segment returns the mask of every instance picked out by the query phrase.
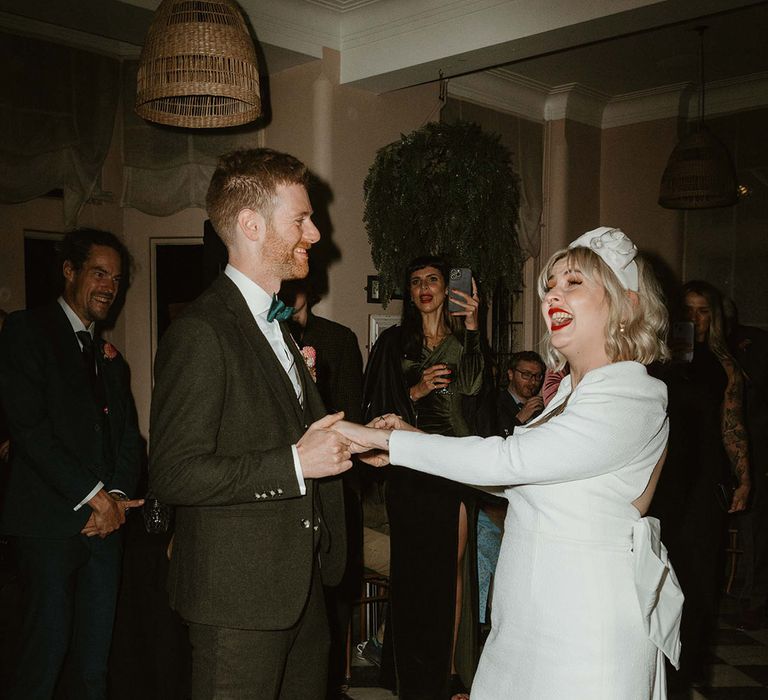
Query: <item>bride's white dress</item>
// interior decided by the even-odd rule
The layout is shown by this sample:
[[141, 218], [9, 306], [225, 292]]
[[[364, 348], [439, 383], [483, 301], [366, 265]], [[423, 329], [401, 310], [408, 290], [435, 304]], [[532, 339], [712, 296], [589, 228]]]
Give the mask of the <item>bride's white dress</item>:
[[668, 440], [665, 384], [648, 376], [643, 364], [622, 361], [589, 372], [571, 394], [570, 376], [565, 379], [544, 415], [556, 410], [570, 394], [565, 411], [538, 426], [517, 428], [510, 438], [449, 438], [395, 430], [390, 440], [390, 461], [473, 485], [502, 486], [510, 503], [494, 585], [491, 633], [485, 646], [471, 691], [472, 700], [659, 700], [667, 696], [662, 651], [677, 665], [682, 595], [659, 537], [658, 520], [641, 516], [631, 503], [643, 493]]

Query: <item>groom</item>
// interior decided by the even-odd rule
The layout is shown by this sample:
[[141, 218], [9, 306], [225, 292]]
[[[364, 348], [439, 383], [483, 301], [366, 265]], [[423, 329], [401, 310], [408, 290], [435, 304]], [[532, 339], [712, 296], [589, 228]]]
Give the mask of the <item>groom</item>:
[[168, 583], [171, 604], [188, 623], [193, 650], [192, 693], [194, 700], [216, 697], [261, 697], [285, 700], [319, 700], [325, 696], [329, 635], [321, 585], [336, 585], [344, 570], [346, 546], [340, 474], [352, 466], [348, 441], [331, 429], [340, 416], [328, 416], [299, 350], [279, 320], [291, 314], [273, 303], [282, 281], [307, 276], [309, 248], [320, 239], [307, 193], [308, 169], [294, 157], [267, 149], [241, 150], [222, 156], [206, 194], [209, 217], [228, 250], [229, 262], [223, 274], [168, 329], [157, 353], [151, 415], [150, 487], [159, 500], [178, 506], [174, 547]]

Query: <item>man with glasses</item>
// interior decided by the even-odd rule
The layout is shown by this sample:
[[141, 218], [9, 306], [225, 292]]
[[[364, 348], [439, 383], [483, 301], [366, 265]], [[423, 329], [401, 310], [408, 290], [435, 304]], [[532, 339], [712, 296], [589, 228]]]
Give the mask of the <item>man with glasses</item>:
[[545, 365], [542, 359], [535, 351], [523, 351], [513, 354], [507, 372], [509, 383], [507, 388], [501, 390], [497, 398], [496, 414], [498, 430], [496, 433], [505, 437], [513, 433], [516, 426], [524, 425], [528, 423], [542, 412], [544, 407], [544, 401], [539, 393], [542, 383], [545, 369]]

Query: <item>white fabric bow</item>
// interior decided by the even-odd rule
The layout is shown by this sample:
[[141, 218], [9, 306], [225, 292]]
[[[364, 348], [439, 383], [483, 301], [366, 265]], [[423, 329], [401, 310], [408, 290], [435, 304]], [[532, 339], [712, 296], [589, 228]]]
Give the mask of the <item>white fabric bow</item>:
[[659, 520], [653, 517], [642, 517], [633, 524], [633, 554], [636, 591], [646, 630], [650, 639], [675, 667], [679, 669], [679, 659], [681, 647], [680, 638], [680, 625], [684, 597], [668, 556], [666, 549], [660, 540], [660, 527]]

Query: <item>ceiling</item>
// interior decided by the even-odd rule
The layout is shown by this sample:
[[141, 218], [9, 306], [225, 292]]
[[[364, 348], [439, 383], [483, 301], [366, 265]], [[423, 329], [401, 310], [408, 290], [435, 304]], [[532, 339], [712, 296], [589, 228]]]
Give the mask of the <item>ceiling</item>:
[[[768, 76], [768, 1], [729, 0], [505, 0], [239, 0], [264, 51], [270, 74], [322, 56], [324, 46], [341, 52], [341, 82], [378, 93], [436, 79], [441, 72], [447, 77], [474, 75], [490, 70], [509, 81], [521, 81], [545, 91], [573, 84], [608, 98], [697, 81], [699, 38], [693, 28], [705, 23], [709, 28], [705, 35], [706, 81], [741, 81], [747, 76]], [[51, 38], [125, 56], [137, 56], [158, 0], [0, 0], [0, 29]]]
[[700, 40], [696, 27], [704, 26], [704, 69], [706, 82], [724, 81], [768, 72], [768, 3], [762, 3], [623, 36], [504, 65], [502, 72], [527, 78], [549, 88], [571, 84], [577, 84], [611, 97], [687, 82], [698, 82]]

